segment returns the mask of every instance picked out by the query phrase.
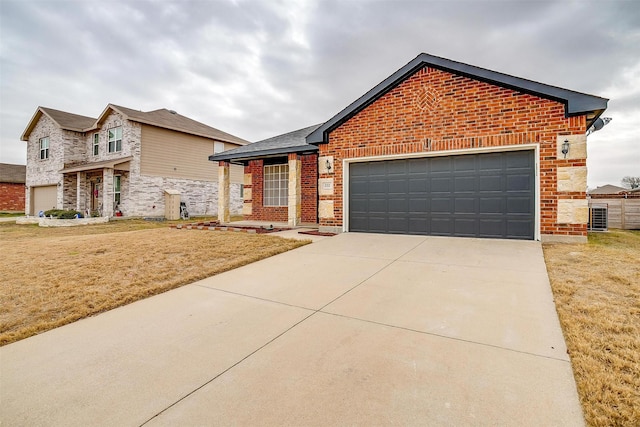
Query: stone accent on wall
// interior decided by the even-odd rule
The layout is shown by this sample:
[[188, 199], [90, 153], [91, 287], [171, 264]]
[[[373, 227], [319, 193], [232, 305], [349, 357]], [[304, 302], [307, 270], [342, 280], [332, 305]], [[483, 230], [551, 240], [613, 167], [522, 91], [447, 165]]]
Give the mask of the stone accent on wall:
[[320, 219], [329, 219], [334, 218], [334, 204], [333, 200], [320, 200], [319, 202], [318, 215]]
[[557, 216], [558, 218], [557, 222], [560, 224], [586, 224], [588, 221], [588, 201], [585, 199], [560, 199], [558, 202]]
[[587, 159], [587, 150], [586, 145], [587, 139], [586, 134], [577, 134], [575, 135], [561, 135], [557, 136], [556, 153], [558, 159], [565, 159], [564, 155], [562, 152], [562, 146], [565, 140], [569, 142], [569, 152], [567, 153], [566, 160], [581, 159]]
[[244, 176], [244, 180], [243, 184], [246, 186], [251, 186], [252, 184], [252, 174], [250, 173], [245, 173]]
[[229, 169], [229, 162], [219, 162], [218, 173], [218, 211], [217, 213], [219, 222], [226, 223], [230, 221], [229, 198], [230, 194]]
[[301, 161], [299, 159], [297, 154], [289, 154], [288, 164], [289, 168], [288, 187], [288, 226], [296, 226], [300, 224], [301, 220]]
[[242, 211], [242, 215], [245, 216], [252, 215], [252, 203], [250, 202], [247, 202], [243, 203]]
[[322, 196], [323, 195], [333, 195], [334, 191], [334, 179], [332, 178], [321, 178], [319, 179], [318, 180], [318, 194]]
[[560, 192], [585, 192], [587, 187], [587, 166], [570, 166], [568, 167], [558, 167], [557, 178], [557, 190]]
[[[332, 156], [322, 156], [318, 158], [318, 172], [321, 174], [332, 174], [334, 171], [334, 157]], [[327, 167], [328, 164], [331, 167]]]
[[251, 187], [247, 188], [245, 186], [244, 190], [244, 194], [243, 198], [245, 202], [248, 202], [252, 200], [252, 189]]

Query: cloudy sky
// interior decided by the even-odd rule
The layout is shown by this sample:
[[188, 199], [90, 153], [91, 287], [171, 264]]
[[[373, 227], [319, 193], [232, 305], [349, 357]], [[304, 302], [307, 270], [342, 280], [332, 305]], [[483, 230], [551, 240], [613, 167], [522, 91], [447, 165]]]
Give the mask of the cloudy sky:
[[426, 53], [610, 99], [605, 116], [614, 118], [607, 127], [589, 137], [589, 187], [619, 183], [624, 175], [640, 176], [640, 1], [585, 1], [337, 0], [283, 1], [205, 0], [0, 0], [0, 162], [25, 164], [26, 146], [19, 138], [38, 105], [96, 118], [109, 103], [146, 111], [164, 107], [249, 140], [255, 141], [327, 120], [420, 53]]

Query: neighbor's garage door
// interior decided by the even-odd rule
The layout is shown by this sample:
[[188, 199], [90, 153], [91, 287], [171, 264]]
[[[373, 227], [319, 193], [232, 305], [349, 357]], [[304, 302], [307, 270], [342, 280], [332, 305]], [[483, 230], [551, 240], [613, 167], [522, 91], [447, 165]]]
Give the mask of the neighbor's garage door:
[[534, 239], [535, 208], [534, 183], [535, 170], [534, 151], [517, 151], [355, 163], [349, 166], [349, 231], [364, 232], [447, 236]]
[[57, 186], [51, 186], [33, 187], [33, 202], [31, 203], [32, 209], [31, 215], [32, 214], [36, 215], [39, 211], [45, 211], [56, 208], [57, 202]]

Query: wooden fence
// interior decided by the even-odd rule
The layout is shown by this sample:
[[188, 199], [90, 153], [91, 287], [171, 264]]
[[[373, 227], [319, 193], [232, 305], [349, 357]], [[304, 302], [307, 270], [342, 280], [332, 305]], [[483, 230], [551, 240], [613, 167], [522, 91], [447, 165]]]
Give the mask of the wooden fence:
[[589, 199], [589, 207], [601, 207], [606, 205], [608, 216], [608, 228], [631, 229], [640, 229], [640, 194], [632, 193], [633, 194], [611, 195], [591, 195]]

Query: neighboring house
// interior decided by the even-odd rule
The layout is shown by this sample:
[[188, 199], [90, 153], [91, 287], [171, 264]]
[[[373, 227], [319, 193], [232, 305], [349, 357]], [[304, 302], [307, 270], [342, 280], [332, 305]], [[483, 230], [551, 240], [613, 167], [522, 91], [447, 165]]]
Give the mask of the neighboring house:
[[8, 164], [0, 163], [0, 212], [24, 212], [25, 208], [25, 193], [26, 171], [26, 167], [23, 165]]
[[[235, 162], [245, 166], [244, 212], [249, 219], [279, 221], [286, 217], [291, 225], [310, 219], [313, 215], [303, 214], [303, 200], [317, 200], [316, 216], [321, 231], [390, 233], [567, 241], [586, 241], [588, 214], [586, 194], [586, 131], [607, 107], [607, 99], [568, 90], [425, 54], [421, 54], [319, 127], [280, 136], [208, 157], [225, 169]], [[219, 180], [221, 191], [225, 191], [227, 181]], [[295, 143], [287, 144], [290, 135], [297, 135]], [[318, 155], [315, 168], [307, 163]]]
[[623, 187], [612, 185], [607, 184], [607, 185], [602, 186], [588, 191], [588, 195], [603, 195], [620, 194], [625, 192], [629, 192], [630, 190]]
[[[144, 112], [109, 104], [97, 119], [39, 106], [20, 139], [27, 141], [26, 196], [26, 213], [34, 215], [52, 208], [96, 212], [103, 216], [165, 216], [165, 192], [179, 192], [191, 215], [217, 215], [218, 168], [206, 160], [208, 155], [244, 145], [247, 141], [165, 109]], [[230, 201], [232, 211], [241, 212], [242, 167], [233, 166], [230, 170]]]

